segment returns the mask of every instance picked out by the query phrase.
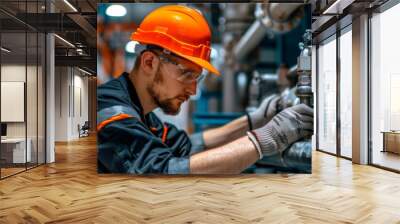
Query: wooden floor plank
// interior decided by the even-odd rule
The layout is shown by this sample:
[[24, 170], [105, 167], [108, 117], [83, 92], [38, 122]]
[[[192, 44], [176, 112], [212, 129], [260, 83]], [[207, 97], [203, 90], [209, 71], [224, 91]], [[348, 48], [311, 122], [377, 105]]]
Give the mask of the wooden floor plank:
[[241, 175], [224, 177], [219, 176], [169, 177], [152, 176], [148, 177], [138, 177], [126, 175], [98, 175], [96, 167], [96, 138], [90, 137], [78, 141], [56, 144], [56, 163], [42, 166], [0, 181], [0, 223], [180, 223], [400, 223], [400, 175], [369, 166], [355, 165], [349, 161], [318, 152], [313, 152], [313, 173], [309, 175]]

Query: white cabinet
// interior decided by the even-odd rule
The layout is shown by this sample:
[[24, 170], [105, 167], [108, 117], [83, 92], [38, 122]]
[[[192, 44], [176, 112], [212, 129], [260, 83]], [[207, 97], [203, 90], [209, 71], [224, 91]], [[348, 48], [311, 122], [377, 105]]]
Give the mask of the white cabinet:
[[3, 139], [1, 140], [2, 148], [4, 147], [11, 151], [12, 151], [12, 163], [20, 163], [31, 162], [32, 153], [31, 155], [32, 142], [30, 138], [27, 139], [26, 150], [25, 149], [25, 138], [6, 138], [8, 139]]

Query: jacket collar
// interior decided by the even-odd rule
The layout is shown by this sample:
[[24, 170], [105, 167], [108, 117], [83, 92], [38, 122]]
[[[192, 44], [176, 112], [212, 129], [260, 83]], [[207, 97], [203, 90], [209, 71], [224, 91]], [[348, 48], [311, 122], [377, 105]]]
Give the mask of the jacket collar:
[[125, 88], [126, 86], [126, 90], [129, 96], [132, 103], [139, 111], [138, 111], [143, 121], [145, 120], [144, 111], [141, 103], [136, 91], [136, 89], [133, 84], [131, 80], [129, 78], [129, 73], [125, 72], [118, 78], [123, 84]]

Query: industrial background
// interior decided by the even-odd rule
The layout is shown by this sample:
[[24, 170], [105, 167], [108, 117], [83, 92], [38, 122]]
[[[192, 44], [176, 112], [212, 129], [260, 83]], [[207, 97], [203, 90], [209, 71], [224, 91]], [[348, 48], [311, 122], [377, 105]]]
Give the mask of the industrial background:
[[[0, 206], [0, 223], [65, 221], [76, 222], [92, 220], [106, 223], [118, 221], [161, 223], [202, 222], [247, 223], [296, 222], [399, 223], [399, 199], [400, 145], [400, 72], [397, 62], [397, 54], [400, 50], [400, 32], [395, 28], [400, 20], [400, 3], [396, 0], [343, 0], [277, 1], [246, 3], [181, 3], [201, 10], [212, 28], [212, 61], [222, 73], [221, 77], [208, 76], [198, 88], [198, 94], [185, 103], [179, 115], [175, 117], [163, 115], [161, 111], [155, 112], [162, 118], [191, 133], [224, 124], [257, 107], [263, 98], [276, 94], [280, 96], [279, 108], [284, 109], [300, 102], [312, 104], [315, 114], [315, 125], [313, 138], [298, 145], [310, 149], [300, 160], [311, 175], [283, 175], [216, 177], [153, 178], [98, 175], [96, 171], [96, 86], [131, 69], [135, 60], [134, 43], [128, 38], [148, 12], [166, 3], [142, 3], [128, 4], [121, 1], [63, 0], [1, 0], [0, 5], [0, 79], [1, 83]], [[283, 164], [275, 164], [270, 161], [258, 161], [247, 173], [275, 173], [298, 172]]]

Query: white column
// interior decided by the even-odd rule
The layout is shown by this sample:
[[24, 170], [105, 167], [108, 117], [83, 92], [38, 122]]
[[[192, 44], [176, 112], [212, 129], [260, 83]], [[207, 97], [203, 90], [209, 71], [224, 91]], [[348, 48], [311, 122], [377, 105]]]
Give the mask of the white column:
[[363, 164], [368, 164], [368, 19], [367, 15], [361, 15], [360, 17], [353, 19], [352, 30], [353, 31], [352, 38], [352, 60], [353, 64], [352, 71], [353, 75], [352, 84], [352, 92], [353, 96], [352, 107], [352, 145], [353, 149], [352, 154], [352, 159], [354, 163]]
[[[55, 45], [54, 34], [50, 33], [46, 35], [46, 163], [50, 163], [55, 162], [55, 147], [54, 143], [55, 129]], [[50, 0], [46, 2], [47, 12], [54, 12], [54, 7]]]
[[47, 117], [46, 118], [46, 141], [47, 145], [46, 152], [46, 163], [51, 163], [55, 161], [54, 137], [55, 135], [55, 74], [54, 70], [55, 66], [55, 57], [54, 50], [55, 46], [54, 41], [54, 34], [47, 34], [46, 39], [46, 50], [47, 48], [46, 57], [47, 64], [46, 71], [46, 98], [47, 96], [46, 103], [47, 103], [46, 112]]

